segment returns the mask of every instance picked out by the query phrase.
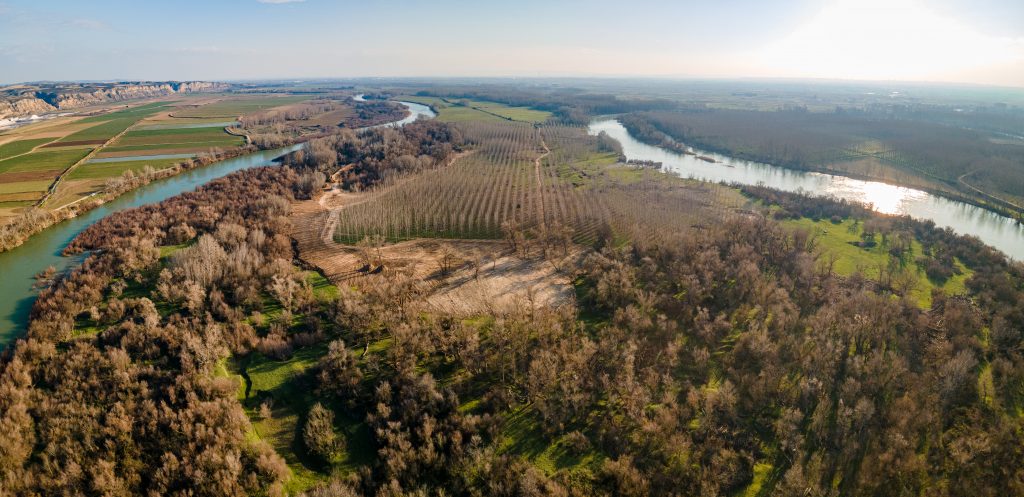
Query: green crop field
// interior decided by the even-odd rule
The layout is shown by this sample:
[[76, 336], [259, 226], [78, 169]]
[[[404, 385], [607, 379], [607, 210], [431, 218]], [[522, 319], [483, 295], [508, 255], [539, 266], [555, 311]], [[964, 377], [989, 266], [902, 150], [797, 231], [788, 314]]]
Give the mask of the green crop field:
[[26, 181], [10, 183], [0, 183], [0, 194], [7, 194], [29, 192], [41, 192], [47, 190], [52, 181], [50, 180], [34, 180], [32, 181]]
[[67, 180], [93, 179], [101, 179], [120, 176], [126, 171], [130, 170], [138, 172], [144, 169], [148, 165], [157, 170], [168, 168], [184, 161], [186, 159], [175, 158], [171, 159], [159, 159], [118, 162], [98, 163], [88, 163], [80, 165], [68, 174]]
[[28, 152], [37, 146], [53, 140], [50, 138], [41, 138], [37, 139], [18, 140], [0, 145], [0, 161], [18, 155]]
[[437, 111], [438, 115], [437, 120], [447, 122], [494, 121], [499, 122], [504, 120], [500, 117], [473, 109], [469, 107], [452, 105], [444, 102], [442, 99], [433, 97], [401, 97], [399, 99], [431, 106]]
[[152, 154], [203, 151], [212, 148], [228, 148], [244, 145], [244, 139], [227, 133], [221, 128], [190, 128], [186, 129], [134, 130], [127, 133], [110, 146], [102, 150], [101, 157], [120, 152], [146, 152]]
[[468, 101], [468, 105], [481, 109], [481, 110], [519, 121], [534, 122], [539, 123], [547, 121], [552, 115], [550, 112], [538, 110], [527, 107], [513, 107], [498, 103], [493, 102], [475, 101]]
[[174, 112], [175, 118], [234, 118], [246, 113], [250, 113], [309, 100], [310, 96], [279, 96], [275, 97], [243, 98], [225, 100]]
[[157, 102], [132, 108], [101, 115], [93, 116], [83, 119], [78, 123], [100, 123], [96, 125], [63, 137], [60, 142], [87, 140], [108, 139], [115, 136], [139, 121], [165, 108], [168, 102]]
[[155, 143], [131, 145], [105, 147], [102, 152], [96, 157], [110, 157], [119, 152], [153, 152], [145, 155], [152, 155], [164, 153], [181, 153], [189, 151], [196, 151], [200, 152], [205, 151], [210, 148], [225, 148], [242, 145], [244, 141], [239, 138], [231, 139], [225, 138], [211, 141], [195, 142], [165, 143]]
[[55, 171], [59, 173], [88, 154], [89, 149], [71, 149], [38, 151], [6, 160], [0, 162], [0, 173], [13, 172], [44, 171]]
[[537, 110], [526, 107], [512, 107], [494, 102], [459, 100], [450, 100], [446, 103], [442, 98], [418, 96], [404, 96], [396, 98], [398, 99], [430, 106], [437, 111], [439, 120], [448, 122], [493, 121], [512, 120], [537, 123], [547, 121], [553, 115], [549, 112]]

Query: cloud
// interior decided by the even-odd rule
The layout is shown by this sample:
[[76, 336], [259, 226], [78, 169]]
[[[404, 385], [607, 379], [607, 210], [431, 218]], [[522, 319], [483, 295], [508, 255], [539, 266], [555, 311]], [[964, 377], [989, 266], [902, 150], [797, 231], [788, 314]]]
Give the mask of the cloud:
[[303, 2], [306, 0], [256, 0], [260, 3], [267, 4], [278, 4], [299, 3]]

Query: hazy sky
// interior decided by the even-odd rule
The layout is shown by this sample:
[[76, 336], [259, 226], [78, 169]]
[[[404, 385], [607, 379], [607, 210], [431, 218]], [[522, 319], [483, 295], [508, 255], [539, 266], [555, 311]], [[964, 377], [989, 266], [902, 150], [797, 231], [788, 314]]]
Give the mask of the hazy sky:
[[1024, 0], [720, 0], [708, 2], [632, 0], [522, 0], [499, 2], [459, 0], [313, 0], [43, 1], [0, 0], [0, 83], [50, 79], [218, 79], [386, 76], [605, 76], [720, 77], [797, 77], [970, 82], [1024, 87]]

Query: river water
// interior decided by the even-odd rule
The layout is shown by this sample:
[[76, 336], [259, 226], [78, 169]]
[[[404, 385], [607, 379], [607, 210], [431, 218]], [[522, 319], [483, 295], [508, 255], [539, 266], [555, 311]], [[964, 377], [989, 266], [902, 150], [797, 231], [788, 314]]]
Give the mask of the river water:
[[938, 226], [948, 227], [961, 234], [973, 235], [1016, 260], [1024, 260], [1024, 227], [1012, 219], [975, 206], [914, 189], [820, 173], [798, 171], [761, 163], [739, 160], [718, 154], [696, 150], [697, 154], [715, 159], [719, 163], [709, 163], [694, 156], [681, 154], [643, 143], [636, 139], [614, 118], [602, 118], [591, 122], [588, 131], [595, 135], [602, 131], [621, 142], [626, 158], [662, 162], [664, 170], [684, 176], [716, 182], [725, 182], [752, 185], [760, 184], [781, 190], [828, 196], [871, 204], [876, 211], [889, 214], [909, 215], [915, 218], [935, 221]]
[[[81, 231], [110, 214], [124, 210], [161, 201], [167, 198], [192, 190], [212, 180], [239, 170], [272, 164], [273, 160], [301, 148], [300, 144], [283, 148], [258, 152], [230, 159], [187, 171], [181, 174], [154, 182], [125, 194], [77, 217], [55, 225], [31, 237], [21, 246], [0, 254], [0, 349], [26, 331], [28, 316], [37, 293], [34, 276], [51, 266], [61, 271], [81, 262], [81, 257], [62, 257], [61, 252]], [[389, 125], [398, 125], [413, 121], [421, 117], [432, 118], [436, 116], [427, 106], [410, 102], [400, 102], [411, 110], [411, 116]]]

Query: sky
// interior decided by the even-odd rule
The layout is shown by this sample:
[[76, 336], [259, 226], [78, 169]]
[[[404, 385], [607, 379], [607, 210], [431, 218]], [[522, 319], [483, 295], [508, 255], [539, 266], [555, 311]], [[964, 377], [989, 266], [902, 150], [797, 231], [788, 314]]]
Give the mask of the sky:
[[0, 83], [48, 80], [207, 80], [481, 76], [560, 77], [564, 76], [698, 78], [803, 78], [955, 82], [1024, 87], [1024, 0], [662, 0], [520, 0], [499, 2], [482, 0], [179, 0], [174, 2], [124, 1], [0, 0]]

